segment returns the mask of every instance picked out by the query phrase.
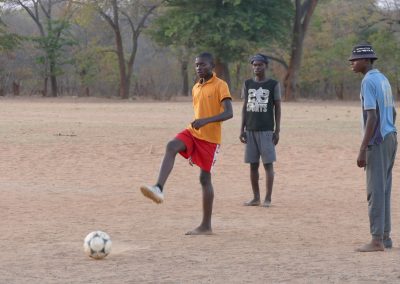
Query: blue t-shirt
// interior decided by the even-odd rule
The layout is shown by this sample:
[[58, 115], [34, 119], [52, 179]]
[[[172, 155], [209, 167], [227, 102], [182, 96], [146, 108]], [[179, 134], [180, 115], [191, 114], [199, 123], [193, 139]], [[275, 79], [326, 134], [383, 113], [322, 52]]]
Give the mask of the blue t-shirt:
[[379, 144], [382, 142], [386, 135], [392, 132], [396, 132], [396, 128], [393, 119], [393, 115], [394, 101], [390, 84], [387, 78], [377, 69], [372, 69], [365, 74], [361, 84], [361, 93], [360, 95], [362, 104], [363, 116], [363, 125], [365, 129], [367, 117], [367, 110], [376, 110], [378, 120], [375, 128], [373, 137], [369, 143], [369, 145]]

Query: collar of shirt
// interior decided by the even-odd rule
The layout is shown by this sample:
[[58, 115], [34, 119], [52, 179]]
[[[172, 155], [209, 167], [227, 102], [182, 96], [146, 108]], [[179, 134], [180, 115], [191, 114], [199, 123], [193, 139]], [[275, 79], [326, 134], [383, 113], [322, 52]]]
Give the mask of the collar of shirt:
[[366, 76], [369, 75], [376, 73], [377, 73], [381, 72], [377, 69], [376, 68], [369, 70], [366, 74]]
[[215, 79], [216, 75], [213, 71], [212, 73], [212, 77], [210, 79], [203, 83], [202, 82], [203, 79], [202, 78], [198, 81], [197, 86], [198, 87], [204, 86], [205, 84], [212, 83]]

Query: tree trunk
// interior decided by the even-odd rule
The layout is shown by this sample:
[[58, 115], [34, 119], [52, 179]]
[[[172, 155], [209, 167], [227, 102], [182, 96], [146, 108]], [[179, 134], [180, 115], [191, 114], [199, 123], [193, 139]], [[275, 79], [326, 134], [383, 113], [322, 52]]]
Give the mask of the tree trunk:
[[285, 76], [283, 86], [284, 84], [284, 97], [285, 101], [294, 101], [295, 99], [296, 92], [297, 74], [294, 73], [297, 72], [294, 67], [289, 67]]
[[132, 39], [133, 48], [132, 49], [128, 63], [127, 69], [126, 80], [126, 96], [121, 97], [124, 99], [128, 99], [130, 91], [132, 74], [133, 74], [133, 69], [137, 51], [138, 47], [138, 38], [134, 36]]
[[339, 100], [343, 100], [344, 98], [344, 86], [343, 82], [338, 83], [340, 84], [335, 84], [335, 89], [336, 95]]
[[20, 94], [20, 83], [16, 81], [13, 81], [12, 85], [13, 89], [13, 95], [15, 96], [19, 96]]
[[235, 89], [234, 91], [240, 90], [241, 86], [240, 77], [242, 64], [241, 63], [237, 63], [236, 65], [235, 76]]
[[296, 98], [296, 88], [299, 70], [300, 69], [303, 50], [303, 43], [304, 39], [311, 17], [318, 2], [318, 0], [305, 0], [302, 5], [301, 0], [296, 0], [295, 3], [296, 7], [295, 12], [295, 17], [293, 27], [293, 31], [291, 49], [291, 53], [289, 65], [284, 80], [284, 97], [286, 101], [295, 100]]
[[87, 73], [85, 68], [84, 68], [79, 72], [80, 78], [80, 91], [78, 96], [84, 96], [89, 97], [90, 95], [90, 90], [88, 86], [87, 86], [85, 82], [85, 78]]
[[323, 96], [324, 98], [329, 97], [329, 95], [330, 83], [329, 78], [325, 78], [323, 79], [324, 85], [324, 92]]
[[51, 91], [52, 97], [57, 97], [58, 93], [57, 78], [55, 75], [51, 75], [50, 77], [51, 87]]
[[181, 63], [181, 68], [182, 84], [181, 95], [185, 96], [189, 96], [189, 83], [188, 66], [188, 61], [186, 60], [182, 60]]
[[56, 70], [56, 66], [55, 59], [52, 57], [54, 56], [49, 55], [49, 65], [50, 79], [51, 93], [52, 97], [57, 97], [58, 90], [57, 83]]
[[119, 28], [118, 30], [115, 30], [116, 43], [118, 60], [119, 70], [120, 79], [120, 83], [119, 96], [124, 99], [127, 99], [129, 94], [127, 93], [129, 92], [127, 83], [126, 68], [123, 49], [122, 40]]
[[109, 23], [113, 29], [115, 36], [116, 47], [116, 51], [118, 59], [119, 73], [120, 79], [119, 92], [119, 96], [124, 99], [128, 99], [129, 91], [127, 81], [127, 76], [125, 60], [123, 44], [120, 26], [119, 25], [119, 9], [117, 1], [113, 0], [112, 2], [113, 12], [113, 18], [111, 19], [106, 13], [102, 12], [104, 17]]
[[44, 80], [43, 84], [44, 83], [43, 87], [42, 96], [47, 97], [48, 93], [48, 77], [47, 75], [44, 79]]
[[90, 95], [90, 90], [88, 86], [82, 85], [81, 85], [79, 89], [80, 89], [78, 96], [81, 97], [89, 97]]
[[[125, 99], [129, 98], [130, 81], [133, 71], [133, 65], [134, 63], [138, 45], [138, 38], [141, 32], [145, 27], [145, 23], [147, 18], [160, 4], [150, 6], [143, 16], [141, 18], [136, 28], [135, 28], [133, 19], [124, 11], [120, 10], [119, 4], [117, 0], [111, 0], [112, 12], [112, 17], [108, 12], [104, 11], [99, 7], [98, 10], [101, 16], [107, 21], [114, 31], [115, 37], [118, 60], [120, 80], [119, 90], [119, 94], [121, 98]], [[121, 31], [119, 23], [119, 16], [120, 12], [128, 22], [130, 26], [132, 34], [132, 51], [129, 59], [127, 63], [125, 61], [125, 57], [122, 38]]]
[[222, 62], [218, 59], [217, 58], [215, 68], [214, 70], [218, 78], [222, 79], [223, 80], [227, 83], [229, 87], [231, 86], [230, 75], [228, 65], [227, 63]]

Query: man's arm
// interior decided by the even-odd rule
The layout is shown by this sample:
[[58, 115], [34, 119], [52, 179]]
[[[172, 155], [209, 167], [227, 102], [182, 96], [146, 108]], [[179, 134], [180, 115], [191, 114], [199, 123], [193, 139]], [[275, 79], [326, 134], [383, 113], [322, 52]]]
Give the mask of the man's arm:
[[393, 123], [395, 126], [397, 114], [395, 107], [393, 107]]
[[359, 154], [357, 159], [357, 163], [358, 167], [365, 167], [366, 165], [366, 153], [369, 142], [372, 138], [374, 133], [374, 131], [377, 121], [377, 117], [375, 108], [370, 110], [367, 110], [367, 117], [364, 136], [360, 147]]
[[281, 117], [281, 91], [280, 84], [279, 82], [275, 85], [274, 94], [274, 101], [275, 129], [273, 137], [273, 142], [276, 146], [278, 144], [279, 140], [280, 127]]
[[242, 100], [243, 98], [243, 103], [241, 115], [241, 121], [240, 134], [239, 138], [242, 143], [247, 143], [246, 130], [245, 128], [246, 124], [246, 116], [247, 104], [245, 83], [242, 88], [241, 95]]
[[281, 100], [277, 100], [273, 103], [275, 104], [274, 109], [275, 107], [275, 128], [273, 140], [274, 144], [277, 145], [279, 141], [280, 126], [281, 118]]
[[192, 123], [192, 127], [196, 129], [198, 129], [209, 123], [223, 121], [227, 120], [233, 117], [233, 113], [231, 99], [227, 98], [222, 101], [222, 104], [224, 111], [217, 115], [211, 117], [199, 119], [194, 120]]
[[240, 132], [239, 138], [242, 143], [247, 143], [246, 128], [245, 130], [246, 120], [246, 114], [247, 102], [245, 99], [242, 107], [242, 111], [241, 115], [242, 115], [241, 119], [241, 123]]

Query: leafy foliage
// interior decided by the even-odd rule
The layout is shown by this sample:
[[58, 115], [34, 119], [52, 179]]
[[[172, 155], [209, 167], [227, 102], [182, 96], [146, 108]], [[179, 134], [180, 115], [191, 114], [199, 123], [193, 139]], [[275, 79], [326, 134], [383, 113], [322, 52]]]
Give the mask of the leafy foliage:
[[0, 18], [0, 52], [12, 51], [13, 50], [19, 45], [22, 39], [22, 37], [16, 34], [8, 32], [6, 27], [4, 23], [3, 23]]
[[293, 7], [290, 0], [210, 0], [201, 1], [180, 0], [170, 0], [164, 14], [156, 19], [151, 34], [154, 40], [160, 44], [168, 46], [183, 46], [200, 50], [207, 50], [214, 53], [217, 57], [226, 62], [238, 60], [252, 48], [262, 46], [264, 47], [277, 42], [286, 42], [290, 28], [290, 23], [293, 12]]
[[[307, 93], [314, 93], [314, 96], [323, 97], [329, 97], [329, 94], [335, 92], [339, 87], [343, 87], [343, 93], [347, 89], [352, 88], [360, 77], [352, 74], [348, 60], [353, 45], [368, 42], [374, 46], [379, 58], [375, 64], [394, 84], [398, 75], [397, 67], [400, 63], [399, 50], [400, 40], [394, 31], [394, 24], [389, 22], [389, 17], [377, 6], [375, 0], [366, 0], [361, 6], [358, 0], [331, 0], [322, 2], [317, 8], [311, 24], [310, 36], [307, 38], [301, 75], [300, 87]], [[357, 87], [353, 94], [342, 94], [350, 97], [356, 97], [359, 91]], [[340, 99], [340, 94], [336, 93]]]
[[68, 32], [68, 30], [70, 27], [70, 23], [66, 21], [60, 20], [49, 20], [48, 23], [47, 34], [44, 36], [35, 36], [31, 37], [31, 40], [36, 43], [38, 49], [39, 49], [45, 52], [36, 58], [36, 61], [40, 64], [46, 65], [49, 61], [54, 64], [54, 68], [50, 70], [52, 70], [53, 74], [47, 74], [50, 75], [58, 75], [62, 74], [62, 65], [68, 64], [72, 63], [71, 59], [65, 57], [65, 49], [76, 44], [76, 42]]

